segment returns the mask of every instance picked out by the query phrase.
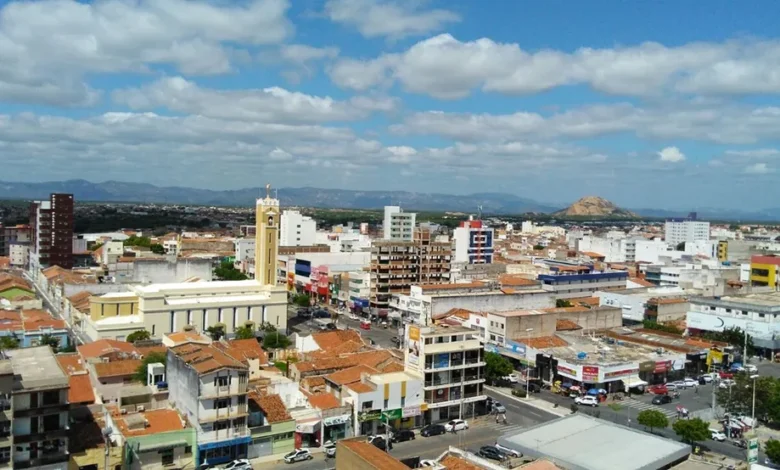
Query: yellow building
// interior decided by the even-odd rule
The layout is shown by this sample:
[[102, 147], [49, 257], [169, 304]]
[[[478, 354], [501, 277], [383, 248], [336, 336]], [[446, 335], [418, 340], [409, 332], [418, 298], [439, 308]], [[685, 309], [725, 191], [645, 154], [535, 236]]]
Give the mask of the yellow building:
[[133, 292], [117, 292], [115, 293], [108, 293], [101, 296], [94, 296], [90, 298], [90, 317], [92, 321], [96, 321], [111, 317], [137, 315], [139, 312], [139, 297]]
[[717, 250], [717, 257], [720, 262], [724, 262], [728, 260], [728, 241], [724, 240], [718, 241]]
[[270, 197], [270, 183], [266, 187], [267, 193], [265, 198], [256, 200], [256, 233], [255, 256], [255, 279], [262, 285], [276, 286], [277, 282], [278, 240], [278, 228], [280, 216], [279, 209], [279, 201]]
[[751, 257], [751, 266], [750, 277], [751, 285], [756, 286], [764, 286], [775, 287], [778, 283], [778, 268], [780, 265], [780, 256], [774, 255], [755, 255]]

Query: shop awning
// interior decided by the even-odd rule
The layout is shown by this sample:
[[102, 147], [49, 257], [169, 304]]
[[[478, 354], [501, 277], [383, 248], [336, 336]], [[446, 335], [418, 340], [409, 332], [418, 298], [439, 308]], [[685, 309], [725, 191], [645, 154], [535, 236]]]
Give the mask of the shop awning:
[[622, 381], [627, 389], [628, 388], [640, 387], [648, 385], [649, 384], [645, 381], [642, 380], [637, 376], [622, 379]]

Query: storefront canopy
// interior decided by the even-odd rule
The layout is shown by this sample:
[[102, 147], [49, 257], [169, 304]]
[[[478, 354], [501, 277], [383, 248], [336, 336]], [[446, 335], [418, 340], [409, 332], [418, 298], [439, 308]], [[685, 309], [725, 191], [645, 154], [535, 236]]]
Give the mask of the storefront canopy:
[[623, 379], [622, 380], [626, 388], [630, 388], [641, 387], [648, 385], [646, 381], [641, 380], [638, 376], [634, 376]]

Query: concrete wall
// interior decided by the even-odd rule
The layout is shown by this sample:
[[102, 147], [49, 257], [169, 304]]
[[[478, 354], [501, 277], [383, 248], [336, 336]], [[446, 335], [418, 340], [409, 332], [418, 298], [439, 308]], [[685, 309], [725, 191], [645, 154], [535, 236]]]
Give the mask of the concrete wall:
[[435, 315], [442, 314], [454, 308], [460, 308], [477, 312], [498, 312], [529, 309], [547, 308], [555, 306], [555, 298], [553, 293], [536, 291], [529, 293], [504, 294], [500, 292], [494, 295], [477, 294], [460, 296], [436, 297], [431, 298], [430, 314]]
[[182, 282], [192, 277], [197, 277], [205, 281], [211, 281], [213, 269], [211, 260], [207, 259], [192, 259], [182, 258], [172, 262], [166, 259], [144, 260], [136, 260], [133, 264], [133, 282], [145, 284], [156, 283], [161, 283]]

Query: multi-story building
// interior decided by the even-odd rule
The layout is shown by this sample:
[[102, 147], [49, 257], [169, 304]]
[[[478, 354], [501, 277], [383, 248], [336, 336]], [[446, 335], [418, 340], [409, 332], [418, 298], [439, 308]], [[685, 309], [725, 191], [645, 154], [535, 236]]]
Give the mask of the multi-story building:
[[248, 366], [235, 359], [221, 350], [212, 346], [191, 342], [168, 349], [166, 369], [169, 391], [169, 399], [196, 431], [198, 452], [196, 468], [206, 461], [210, 464], [219, 464], [240, 458], [246, 458], [248, 454], [248, 447], [252, 439], [246, 422], [249, 414], [247, 402], [248, 384]]
[[371, 280], [371, 273], [367, 271], [350, 271], [348, 278], [349, 286], [348, 299], [348, 306], [354, 310], [358, 311], [362, 311], [363, 308], [369, 307], [369, 303]]
[[591, 296], [595, 291], [617, 288], [625, 288], [628, 277], [627, 271], [596, 271], [592, 266], [578, 265], [552, 264], [550, 274], [538, 274], [538, 279], [542, 284], [542, 288], [554, 293], [555, 297], [561, 299]]
[[780, 284], [780, 256], [774, 255], [752, 255], [750, 262], [750, 283], [754, 286], [767, 286], [776, 289]]
[[[340, 372], [325, 377], [326, 390], [338, 389], [338, 393], [343, 401], [351, 405], [350, 413], [352, 422], [357, 423], [354, 430], [355, 435], [367, 435], [376, 434], [383, 423], [389, 424], [393, 429], [400, 429], [423, 426], [422, 409], [425, 403], [423, 389], [422, 376], [403, 371], [384, 373], [375, 373], [372, 368], [357, 367]], [[357, 380], [348, 376], [356, 374]], [[340, 378], [349, 381], [344, 383]]]
[[302, 215], [299, 211], [290, 210], [286, 210], [282, 212], [281, 218], [280, 237], [280, 246], [309, 246], [315, 244], [315, 238], [317, 229], [315, 220], [310, 217]]
[[414, 237], [414, 231], [416, 223], [416, 213], [405, 212], [398, 206], [384, 206], [383, 234], [384, 240], [408, 241], [412, 241]]
[[485, 370], [484, 349], [477, 332], [469, 328], [440, 326], [432, 327], [423, 327], [415, 325], [406, 325], [404, 351], [406, 372], [423, 379], [424, 400], [427, 405], [427, 410], [423, 412], [424, 423], [433, 423], [468, 416], [483, 407], [487, 397], [484, 392]]
[[494, 230], [484, 225], [482, 221], [469, 220], [462, 222], [459, 227], [455, 229], [453, 234], [454, 246], [454, 262], [460, 263], [477, 264], [489, 264], [493, 262], [494, 246], [493, 247], [494, 234]]
[[13, 450], [13, 422], [12, 401], [12, 396], [14, 384], [14, 374], [12, 362], [7, 360], [0, 360], [0, 469], [8, 469], [12, 468], [12, 461], [11, 457]]
[[14, 469], [32, 468], [45, 470], [66, 469], [68, 460], [69, 404], [68, 396], [69, 386], [69, 378], [62, 370], [49, 346], [14, 350], [11, 359], [14, 381], [12, 393], [13, 428], [13, 450], [11, 456]]
[[412, 284], [440, 284], [449, 282], [451, 261], [451, 246], [449, 242], [435, 242], [430, 230], [420, 229], [414, 231], [414, 240], [407, 241], [379, 240], [372, 245], [370, 270], [371, 274], [370, 305], [373, 313], [380, 316], [386, 315], [391, 295], [396, 294], [409, 294]]
[[31, 229], [29, 225], [20, 225], [4, 227], [0, 223], [0, 256], [11, 256], [11, 245], [18, 245], [29, 246], [31, 239]]
[[617, 236], [598, 237], [587, 235], [576, 241], [576, 250], [583, 252], [587, 252], [598, 253], [604, 257], [604, 261], [609, 263], [616, 262], [620, 263], [636, 261], [636, 239]]
[[709, 240], [710, 236], [710, 223], [697, 220], [696, 213], [693, 213], [686, 218], [681, 218], [667, 219], [665, 225], [665, 241], [672, 245], [688, 242], [703, 241]]
[[30, 263], [33, 271], [46, 267], [56, 265], [69, 270], [73, 265], [73, 249], [74, 199], [72, 194], [63, 194], [53, 193], [48, 201], [35, 201], [30, 206], [31, 246]]

